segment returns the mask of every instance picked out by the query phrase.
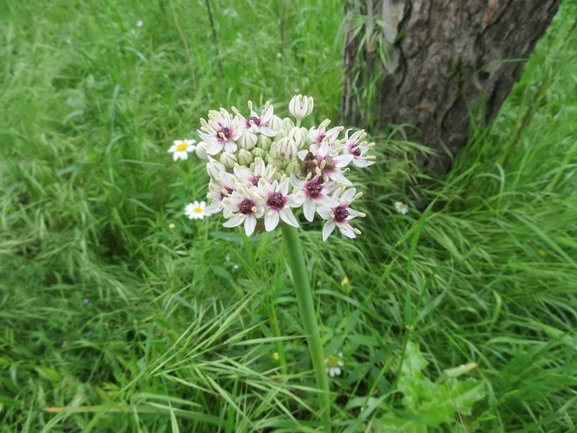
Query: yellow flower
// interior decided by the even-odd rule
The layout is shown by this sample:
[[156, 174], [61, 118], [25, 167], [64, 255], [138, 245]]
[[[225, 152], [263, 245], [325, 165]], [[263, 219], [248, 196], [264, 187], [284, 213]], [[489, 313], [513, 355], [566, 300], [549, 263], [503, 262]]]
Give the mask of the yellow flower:
[[540, 256], [545, 257], [548, 255], [546, 251], [542, 250], [539, 250], [538, 253]]
[[280, 358], [279, 354], [277, 353], [279, 352], [275, 352], [272, 354], [272, 358], [275, 362], [279, 362]]

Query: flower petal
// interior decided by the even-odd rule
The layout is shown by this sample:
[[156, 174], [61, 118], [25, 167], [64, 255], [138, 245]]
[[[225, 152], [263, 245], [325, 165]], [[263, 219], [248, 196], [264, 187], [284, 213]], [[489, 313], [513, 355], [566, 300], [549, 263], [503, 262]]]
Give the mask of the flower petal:
[[244, 230], [245, 228], [245, 234], [248, 236], [252, 235], [256, 227], [257, 222], [255, 217], [251, 215], [245, 218]]
[[326, 241], [329, 236], [334, 230], [336, 226], [333, 220], [332, 219], [328, 219], [323, 229], [322, 236], [323, 234], [323, 241]]
[[280, 215], [280, 218], [288, 224], [294, 227], [299, 227], [299, 226], [298, 222], [290, 208], [286, 208], [279, 211]]
[[279, 213], [273, 211], [272, 214], [266, 213], [264, 217], [265, 226], [265, 230], [269, 232], [273, 230], [278, 226], [279, 220]]

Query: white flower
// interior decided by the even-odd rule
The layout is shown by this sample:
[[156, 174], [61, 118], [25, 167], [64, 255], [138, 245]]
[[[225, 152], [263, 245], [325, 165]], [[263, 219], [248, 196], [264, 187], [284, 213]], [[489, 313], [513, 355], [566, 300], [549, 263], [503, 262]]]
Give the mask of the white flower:
[[408, 212], [408, 206], [403, 203], [399, 201], [394, 203], [394, 206], [397, 211], [398, 212], [402, 214], [407, 214]]
[[234, 153], [237, 149], [236, 141], [240, 138], [242, 131], [238, 117], [233, 118], [227, 110], [221, 107], [220, 112], [212, 110], [209, 113], [209, 121], [201, 120], [202, 129], [198, 131], [200, 136], [205, 142], [210, 143], [206, 151], [209, 155], [216, 155], [224, 149], [224, 151]]
[[353, 155], [345, 154], [334, 156], [332, 152], [329, 142], [324, 141], [316, 154], [318, 165], [322, 173], [322, 175], [325, 181], [332, 180], [347, 185], [353, 185], [342, 173], [341, 167], [342, 169], [351, 163], [354, 157]]
[[314, 107], [314, 101], [312, 97], [303, 96], [299, 94], [292, 98], [289, 104], [289, 111], [296, 119], [301, 120], [311, 114]]
[[238, 181], [237, 177], [222, 170], [219, 175], [219, 177], [214, 180], [209, 182], [209, 192], [206, 197], [211, 201], [211, 204], [205, 208], [204, 213], [207, 215], [211, 215], [220, 212], [223, 208], [223, 199], [231, 195], [236, 189], [236, 185]]
[[136, 26], [140, 28], [141, 27], [143, 26], [143, 22], [144, 21], [141, 20], [137, 21]]
[[249, 236], [254, 232], [257, 223], [257, 219], [262, 217], [265, 211], [264, 200], [254, 192], [253, 189], [249, 189], [241, 183], [236, 183], [237, 190], [233, 192], [230, 196], [223, 199], [224, 216], [230, 219], [222, 225], [226, 227], [235, 227], [244, 223], [245, 234]]
[[188, 153], [192, 152], [197, 148], [194, 146], [195, 140], [173, 140], [173, 145], [169, 148], [168, 153], [173, 153], [173, 158], [175, 162], [179, 159], [185, 160], [188, 159]]
[[337, 184], [333, 182], [324, 183], [320, 181], [320, 176], [318, 175], [311, 179], [303, 180], [298, 179], [294, 174], [291, 174], [291, 183], [299, 189], [295, 194], [294, 201], [302, 205], [305, 218], [309, 221], [313, 221], [317, 208], [324, 205], [330, 207], [334, 207], [340, 203], [328, 195], [337, 189]]
[[344, 362], [341, 360], [342, 356], [342, 352], [339, 352], [338, 356], [332, 355], [325, 359], [326, 371], [331, 377], [338, 376], [341, 374], [341, 368], [339, 368], [344, 366]]
[[313, 144], [311, 146], [311, 150], [315, 151], [321, 146], [323, 142], [327, 142], [331, 144], [336, 141], [337, 137], [344, 128], [341, 126], [334, 127], [327, 131], [326, 128], [330, 125], [330, 120], [326, 119], [319, 125], [318, 129], [311, 128], [309, 132], [309, 137]]
[[264, 198], [267, 209], [265, 212], [264, 221], [266, 231], [271, 231], [279, 225], [279, 218], [288, 224], [295, 227], [300, 227], [290, 207], [300, 207], [293, 199], [293, 194], [288, 194], [289, 185], [286, 176], [283, 176], [279, 184], [276, 180], [271, 183], [263, 178], [259, 180], [257, 191], [260, 196]]
[[333, 193], [332, 198], [338, 201], [338, 205], [334, 207], [324, 206], [320, 207], [317, 211], [321, 217], [327, 221], [323, 229], [323, 240], [324, 242], [337, 226], [342, 234], [350, 238], [355, 238], [357, 234], [362, 233], [358, 229], [351, 227], [348, 221], [358, 216], [363, 218], [365, 214], [357, 211], [349, 207], [351, 203], [362, 195], [361, 193], [357, 194], [355, 188], [348, 189], [343, 192], [341, 187]]
[[185, 215], [189, 217], [191, 219], [204, 219], [204, 210], [207, 204], [203, 201], [199, 202], [198, 201], [194, 201], [194, 202], [187, 205], [185, 209]]
[[353, 157], [352, 163], [356, 166], [361, 168], [369, 166], [375, 163], [373, 160], [375, 156], [365, 156], [365, 153], [375, 144], [373, 143], [367, 144], [367, 142], [363, 142], [359, 143], [367, 134], [362, 130], [356, 132], [349, 137], [348, 134], [350, 130], [347, 130], [345, 137], [345, 142], [343, 145], [343, 153], [352, 155]]
[[253, 134], [259, 133], [269, 137], [274, 137], [278, 131], [266, 125], [273, 118], [273, 107], [268, 100], [260, 117], [253, 109], [252, 101], [248, 101], [248, 106], [250, 110], [250, 115], [249, 119], [244, 118], [238, 110], [234, 106], [232, 109], [240, 119], [247, 131]]

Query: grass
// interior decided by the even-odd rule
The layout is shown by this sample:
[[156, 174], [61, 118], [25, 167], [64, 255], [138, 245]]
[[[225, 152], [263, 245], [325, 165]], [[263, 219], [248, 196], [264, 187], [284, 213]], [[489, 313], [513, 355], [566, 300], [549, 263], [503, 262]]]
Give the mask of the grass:
[[[337, 120], [342, 69], [338, 34], [343, 15], [341, 3], [306, 0], [267, 3], [211, 1], [222, 67], [221, 73], [204, 2], [173, 2], [193, 60], [197, 89], [168, 2], [56, 1], [41, 9], [36, 1], [8, 1], [0, 5], [0, 365], [1, 432], [45, 432], [104, 431], [173, 432], [316, 431], [314, 381], [279, 232], [245, 238], [240, 231], [224, 229], [217, 217], [191, 222], [183, 214], [184, 205], [205, 195], [207, 178], [201, 161], [174, 164], [166, 152], [173, 139], [193, 136], [207, 109], [271, 100], [282, 115], [294, 92], [315, 96], [315, 124], [326, 117]], [[575, 2], [566, 1], [492, 127], [476, 130], [468, 148], [456, 157], [454, 168], [438, 189], [427, 192], [434, 203], [425, 213], [395, 214], [391, 203], [410, 200], [410, 178], [417, 174], [407, 161], [392, 157], [402, 151], [418, 152], [418, 146], [377, 137], [379, 164], [356, 177], [365, 195], [359, 202], [368, 215], [360, 227], [364, 234], [352, 242], [336, 235], [323, 245], [318, 224], [305, 225], [302, 239], [316, 287], [316, 301], [328, 355], [342, 351], [345, 362], [344, 375], [332, 381], [335, 431], [348, 431], [361, 413], [357, 398], [388, 397], [356, 430], [373, 432], [372, 422], [402, 401], [395, 389], [395, 369], [406, 341], [418, 342], [429, 363], [427, 373], [434, 381], [444, 369], [474, 361], [480, 366], [470, 375], [486, 383], [487, 397], [453, 425], [428, 431], [576, 432], [577, 214], [577, 102]], [[274, 361], [273, 353], [283, 351], [286, 362]], [[347, 275], [351, 285], [340, 284]]]

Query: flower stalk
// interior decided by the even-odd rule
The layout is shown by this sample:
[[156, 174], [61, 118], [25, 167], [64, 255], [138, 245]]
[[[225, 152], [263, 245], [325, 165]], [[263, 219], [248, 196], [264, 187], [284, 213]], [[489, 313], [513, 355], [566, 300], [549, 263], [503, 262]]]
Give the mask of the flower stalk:
[[[321, 338], [312, 297], [311, 286], [306, 267], [297, 229], [289, 225], [283, 225], [281, 229], [287, 249], [287, 253], [292, 274], [299, 307], [305, 331], [309, 350], [314, 370], [317, 386], [319, 389], [319, 402], [321, 419], [326, 422], [330, 422], [330, 401], [328, 381]], [[325, 431], [330, 432], [330, 427], [328, 424]]]

